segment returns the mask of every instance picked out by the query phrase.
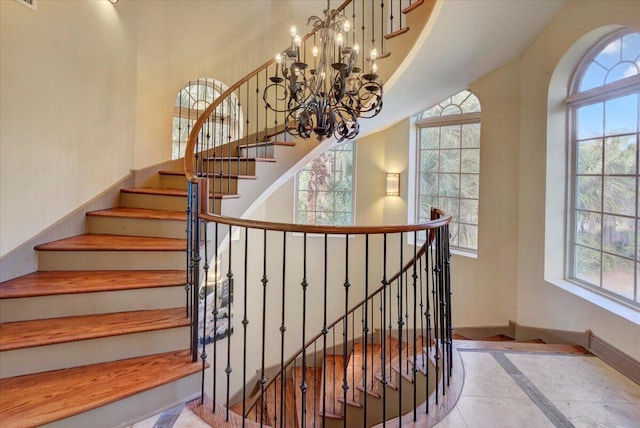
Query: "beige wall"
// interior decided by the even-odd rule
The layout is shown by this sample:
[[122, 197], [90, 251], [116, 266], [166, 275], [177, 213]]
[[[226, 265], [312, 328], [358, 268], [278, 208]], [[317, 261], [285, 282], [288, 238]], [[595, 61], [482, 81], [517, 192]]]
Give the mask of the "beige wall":
[[[634, 358], [640, 359], [640, 317], [633, 310], [625, 319], [545, 281], [545, 228], [552, 232], [546, 239], [547, 244], [563, 243], [563, 219], [560, 228], [545, 219], [545, 203], [547, 199], [547, 175], [552, 189], [564, 188], [563, 171], [555, 172], [547, 170], [547, 156], [550, 160], [549, 167], [564, 168], [565, 162], [557, 156], [564, 151], [564, 129], [557, 135], [547, 136], [548, 91], [552, 74], [565, 52], [586, 33], [599, 27], [614, 24], [640, 25], [640, 2], [622, 1], [568, 1], [549, 25], [519, 59], [469, 84], [470, 89], [479, 97], [482, 105], [479, 241], [478, 259], [453, 255], [454, 325], [459, 326], [505, 325], [511, 320], [522, 325], [573, 331], [591, 330]], [[408, 119], [386, 130], [358, 140], [356, 218], [359, 224], [399, 223], [407, 220], [408, 165], [416, 160], [410, 154], [408, 141], [413, 130]], [[289, 181], [264, 204], [266, 217], [270, 219], [276, 213], [277, 221], [290, 221], [293, 214], [293, 184]], [[385, 171], [401, 172], [401, 198], [387, 198], [382, 196]], [[559, 208], [553, 207], [555, 219], [563, 213], [562, 194]]]
[[44, 229], [125, 176], [133, 165], [133, 154], [135, 82], [135, 50], [123, 21], [113, 5], [105, 1], [78, 2], [74, 1], [38, 2], [37, 13], [13, 1], [0, 1], [0, 124], [0, 256], [5, 254]]
[[[125, 177], [131, 169], [139, 169], [168, 160], [171, 155], [171, 131], [174, 100], [180, 88], [193, 79], [209, 76], [230, 85], [265, 61], [269, 54], [283, 48], [289, 42], [288, 29], [291, 23], [304, 23], [310, 10], [322, 11], [323, 0], [280, 0], [276, 2], [245, 0], [187, 1], [175, 0], [121, 1], [116, 6], [105, 0], [82, 1], [70, 0], [40, 1], [35, 12], [13, 1], [1, 0], [0, 5], [1, 16], [0, 75], [1, 103], [0, 257], [5, 255]], [[261, 24], [243, 28], [245, 20]]]
[[[626, 318], [617, 316], [588, 301], [562, 289], [545, 280], [545, 267], [549, 272], [547, 279], [559, 283], [560, 272], [549, 265], [555, 261], [549, 257], [545, 264], [545, 243], [551, 252], [555, 240], [562, 243], [563, 235], [557, 221], [562, 212], [564, 191], [557, 186], [564, 186], [564, 123], [554, 112], [562, 108], [557, 101], [565, 96], [570, 72], [586, 48], [584, 36], [601, 27], [613, 24], [632, 26], [640, 30], [640, 1], [570, 1], [562, 9], [521, 58], [521, 80], [519, 182], [519, 219], [517, 321], [524, 325], [579, 331], [589, 329], [636, 359], [640, 359], [640, 315], [631, 310]], [[563, 56], [570, 50], [571, 59], [563, 63], [554, 78], [554, 88], [549, 91], [552, 76]], [[564, 254], [555, 245], [555, 260], [562, 260]], [[503, 122], [509, 122], [512, 116], [506, 116]], [[590, 41], [597, 40], [596, 32]], [[545, 234], [545, 228], [554, 233]], [[597, 302], [593, 296], [584, 296]], [[548, 122], [548, 115], [554, 121]], [[550, 106], [552, 113], [547, 113]]]

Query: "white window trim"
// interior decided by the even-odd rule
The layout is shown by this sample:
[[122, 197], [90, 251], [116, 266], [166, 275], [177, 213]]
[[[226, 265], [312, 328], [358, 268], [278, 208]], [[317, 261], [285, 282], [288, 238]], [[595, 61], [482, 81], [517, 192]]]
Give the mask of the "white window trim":
[[[583, 75], [590, 62], [601, 52], [601, 48], [629, 30], [618, 30], [593, 45], [588, 55], [582, 58], [579, 65], [571, 79], [571, 93], [565, 100], [568, 129], [567, 136], [567, 175], [566, 182], [565, 237], [564, 278], [544, 278], [549, 282], [592, 303], [618, 315], [630, 321], [640, 325], [640, 305], [620, 298], [618, 294], [598, 289], [597, 286], [573, 278], [574, 272], [572, 263], [575, 259], [575, 197], [576, 153], [575, 143], [577, 139], [577, 111], [580, 107], [601, 102], [636, 91], [640, 90], [640, 74], [606, 84], [581, 92], [576, 92], [579, 82], [578, 77]], [[636, 290], [640, 287], [637, 283]]]
[[[351, 211], [352, 221], [350, 226], [356, 225], [356, 188], [357, 166], [357, 146], [358, 148], [357, 140], [352, 140], [344, 143], [353, 143], [352, 172], [352, 182], [351, 197], [352, 207]], [[299, 177], [299, 171], [293, 176], [294, 182], [294, 193], [293, 214], [294, 224], [302, 224], [304, 223], [298, 223], [298, 210], [299, 182], [298, 175]], [[324, 237], [324, 234], [307, 234], [307, 237]], [[329, 237], [338, 238], [344, 238], [344, 235], [328, 235]], [[325, 150], [325, 152], [333, 149], [338, 145], [332, 145]], [[294, 236], [303, 236], [303, 233], [295, 233]], [[315, 158], [306, 163], [303, 167], [314, 160]], [[317, 155], [320, 156], [323, 152], [322, 152]]]

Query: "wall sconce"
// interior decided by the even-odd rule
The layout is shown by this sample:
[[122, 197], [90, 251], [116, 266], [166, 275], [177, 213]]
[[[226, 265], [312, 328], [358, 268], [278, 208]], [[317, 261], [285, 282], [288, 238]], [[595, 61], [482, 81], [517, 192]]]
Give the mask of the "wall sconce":
[[400, 196], [400, 173], [386, 173], [386, 185], [385, 196]]

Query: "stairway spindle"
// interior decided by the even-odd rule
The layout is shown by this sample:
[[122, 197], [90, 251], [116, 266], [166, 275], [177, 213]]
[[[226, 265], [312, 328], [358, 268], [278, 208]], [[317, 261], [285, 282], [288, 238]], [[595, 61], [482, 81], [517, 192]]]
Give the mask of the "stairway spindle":
[[262, 333], [261, 356], [261, 376], [260, 380], [261, 394], [260, 401], [261, 405], [260, 416], [260, 426], [263, 427], [264, 416], [263, 414], [265, 406], [265, 402], [264, 400], [266, 379], [265, 374], [265, 361], [266, 339], [266, 315], [267, 311], [266, 300], [266, 295], [268, 282], [267, 271], [267, 230], [263, 229], [263, 273], [261, 281], [263, 290], [262, 303]]
[[242, 321], [243, 329], [243, 374], [242, 378], [243, 390], [243, 404], [242, 408], [243, 426], [244, 427], [246, 412], [246, 385], [247, 363], [247, 327], [249, 323], [247, 307], [248, 295], [248, 279], [248, 263], [249, 259], [248, 254], [248, 244], [249, 236], [248, 229], [246, 226], [244, 229], [245, 240], [244, 244], [244, 266], [243, 309], [244, 316]]
[[[365, 393], [363, 399], [363, 426], [367, 427], [367, 405], [368, 387], [367, 376], [368, 336], [369, 332], [368, 315], [368, 303], [366, 300], [364, 304], [363, 329], [363, 341], [362, 341], [364, 350], [363, 369], [362, 379]], [[364, 279], [365, 283], [365, 298], [369, 300], [369, 235], [365, 235], [365, 265], [364, 269], [365, 273]], [[354, 22], [355, 20], [355, 1], [353, 10], [354, 16]], [[371, 370], [373, 375], [373, 362], [372, 360]], [[373, 384], [373, 377], [372, 378], [372, 386]], [[373, 347], [372, 349], [372, 356], [373, 354]], [[355, 27], [355, 21], [354, 23], [354, 29]], [[354, 37], [355, 35], [355, 29], [354, 31]]]
[[[301, 391], [302, 409], [306, 409], [307, 388], [306, 375], [307, 366], [306, 353], [306, 325], [307, 289], [308, 285], [307, 280], [307, 235], [306, 231], [303, 235], [303, 278], [301, 284], [303, 291], [302, 323], [302, 379], [299, 387]], [[304, 417], [302, 419], [302, 428], [305, 428], [306, 421]]]
[[[413, 302], [413, 341], [414, 345], [413, 352], [413, 417], [414, 423], [417, 419], [417, 345], [417, 300], [418, 275], [417, 266], [417, 246], [418, 240], [417, 231], [414, 231], [413, 238], [413, 246], [414, 252], [413, 257], [412, 270]], [[424, 346], [422, 333], [420, 336], [421, 344]], [[425, 372], [426, 370], [426, 363], [425, 365]]]
[[218, 284], [219, 280], [218, 275], [218, 261], [219, 253], [218, 255], [219, 239], [219, 223], [215, 223], [214, 234], [214, 298], [214, 306], [212, 314], [213, 316], [213, 330], [214, 334], [213, 341], [213, 367], [212, 372], [213, 376], [212, 407], [212, 412], [215, 413], [217, 395], [216, 397], [217, 373], [217, 328], [218, 306]]
[[[227, 365], [225, 370], [226, 376], [226, 421], [229, 422], [230, 378], [232, 372], [231, 359], [231, 321], [229, 318], [229, 323], [227, 327], [226, 335], [227, 341]], [[232, 269], [232, 226], [229, 224], [228, 231], [228, 238], [229, 242], [228, 251], [228, 262], [227, 279], [228, 295], [233, 296], [233, 285], [234, 277]]]
[[[285, 230], [283, 233], [282, 279], [281, 308], [281, 326], [280, 324], [281, 342], [280, 369], [281, 373], [285, 373], [284, 358], [285, 342], [284, 344], [286, 328], [285, 320], [286, 298], [286, 271], [287, 259], [286, 255], [287, 243], [287, 235]], [[281, 381], [280, 394], [280, 426], [283, 427], [284, 420], [285, 396], [284, 397], [285, 389], [284, 391], [285, 380], [283, 375]]]
[[201, 388], [201, 404], [204, 404], [204, 396], [205, 380], [204, 375], [206, 367], [207, 353], [206, 354], [207, 336], [206, 332], [207, 322], [208, 295], [209, 277], [208, 275], [210, 266], [209, 264], [208, 249], [208, 228], [205, 222], [198, 220], [198, 225], [203, 224], [204, 234], [203, 238], [204, 240], [204, 265], [203, 269], [204, 277], [204, 292], [202, 316], [203, 317], [202, 324], [203, 324], [202, 331], [202, 350], [201, 355], [202, 365]]
[[[345, 299], [343, 333], [343, 383], [342, 385], [344, 401], [346, 406], [349, 387], [348, 380], [347, 365], [348, 361], [347, 357], [348, 337], [348, 324], [349, 302], [349, 290], [350, 286], [349, 275], [349, 236], [345, 234], [345, 280], [343, 285], [344, 289]], [[343, 420], [344, 426], [347, 427], [347, 413], [344, 411]], [[352, 393], [352, 399], [354, 399], [355, 390], [353, 388]], [[351, 373], [355, 376], [355, 366]], [[352, 386], [355, 387], [355, 380], [352, 381]], [[334, 415], [336, 412], [334, 408]]]
[[[328, 294], [327, 296], [328, 288], [328, 236], [325, 232], [324, 237], [324, 246], [323, 269], [323, 326], [322, 330], [323, 338], [322, 361], [326, 361], [327, 349], [327, 336], [328, 332], [327, 325], [327, 304]], [[324, 426], [325, 421], [324, 410], [326, 408], [326, 394], [323, 394], [321, 407], [323, 411], [322, 421]], [[326, 392], [326, 370], [323, 370], [322, 375], [322, 390]]]
[[387, 375], [387, 365], [386, 367], [387, 351], [386, 346], [387, 340], [387, 336], [385, 333], [385, 328], [384, 324], [386, 319], [386, 297], [388, 285], [387, 278], [387, 235], [385, 232], [383, 235], [383, 278], [382, 282], [383, 286], [383, 291], [381, 307], [382, 311], [381, 323], [383, 328], [381, 329], [383, 334], [382, 340], [383, 346], [383, 351], [381, 355], [382, 370], [383, 400], [382, 406], [383, 410], [383, 421], [386, 421], [386, 409]]

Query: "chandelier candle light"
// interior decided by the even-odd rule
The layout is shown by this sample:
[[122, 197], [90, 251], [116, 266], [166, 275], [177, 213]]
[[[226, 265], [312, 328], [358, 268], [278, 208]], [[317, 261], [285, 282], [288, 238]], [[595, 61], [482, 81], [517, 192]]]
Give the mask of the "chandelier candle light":
[[[313, 132], [320, 141], [335, 135], [337, 142], [355, 138], [359, 131], [358, 119], [375, 117], [382, 109], [382, 84], [378, 79], [376, 62], [377, 53], [374, 48], [370, 55], [370, 72], [363, 75], [361, 69], [355, 66], [360, 47], [355, 42], [352, 47], [346, 45], [351, 26], [346, 16], [331, 8], [328, 0], [324, 20], [316, 16], [311, 16], [307, 22], [320, 37], [320, 48], [314, 46], [312, 51], [313, 59], [312, 68], [300, 58], [301, 39], [295, 27], [291, 27], [291, 46], [283, 52], [276, 55], [276, 76], [270, 77], [271, 83], [264, 89], [263, 98], [268, 109], [286, 114], [285, 131], [292, 135], [306, 139], [310, 138]], [[275, 106], [268, 101], [276, 99]], [[278, 107], [281, 101], [284, 107]]]

